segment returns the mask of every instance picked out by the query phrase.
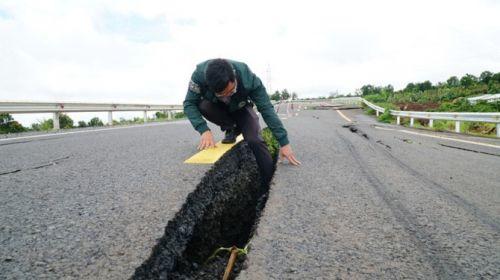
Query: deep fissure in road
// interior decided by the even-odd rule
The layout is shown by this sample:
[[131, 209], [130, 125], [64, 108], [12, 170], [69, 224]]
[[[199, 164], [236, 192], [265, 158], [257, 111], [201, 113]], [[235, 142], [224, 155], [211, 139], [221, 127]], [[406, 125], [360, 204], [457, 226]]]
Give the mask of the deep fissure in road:
[[[228, 259], [228, 254], [221, 254], [206, 262], [218, 247], [230, 247], [234, 245], [240, 248], [245, 247], [253, 234], [260, 214], [266, 203], [269, 186], [261, 186], [260, 177], [254, 155], [244, 140], [235, 146], [228, 152], [209, 170], [193, 192], [189, 194], [182, 208], [166, 226], [165, 233], [154, 248], [151, 255], [135, 272], [132, 279], [221, 279]], [[241, 271], [244, 257], [239, 257], [232, 274], [233, 279]]]

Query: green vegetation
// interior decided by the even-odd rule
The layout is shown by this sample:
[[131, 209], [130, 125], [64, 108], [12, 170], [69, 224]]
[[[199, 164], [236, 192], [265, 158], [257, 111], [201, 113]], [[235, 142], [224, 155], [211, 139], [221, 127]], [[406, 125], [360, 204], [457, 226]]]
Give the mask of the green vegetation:
[[13, 119], [11, 115], [6, 113], [1, 113], [0, 116], [0, 134], [11, 133], [17, 133], [26, 131], [27, 129], [23, 127], [23, 126]]
[[266, 127], [266, 128], [262, 130], [262, 134], [264, 141], [265, 141], [269, 151], [274, 159], [275, 158], [278, 156], [278, 155], [280, 147], [279, 143], [272, 133], [270, 128], [268, 127]]
[[[32, 124], [30, 129], [26, 129], [28, 130], [37, 131], [45, 131], [52, 130], [54, 126], [53, 123], [53, 119], [45, 119], [43, 120]], [[65, 129], [74, 128], [74, 122], [68, 115], [64, 114], [60, 114], [59, 119], [60, 127], [61, 129]]]
[[[11, 115], [3, 112], [0, 116], [0, 134], [9, 133], [15, 133], [29, 131], [48, 131], [53, 129], [53, 119], [44, 119], [33, 124], [29, 127], [24, 127], [19, 123], [13, 119]], [[90, 127], [99, 127], [105, 125], [103, 121], [97, 117], [93, 117], [88, 123], [84, 121], [78, 121], [77, 127], [81, 128]], [[67, 114], [60, 114], [59, 119], [61, 129], [75, 128], [74, 122]], [[139, 124], [143, 123], [143, 118], [136, 117], [132, 119], [128, 119], [120, 118], [119, 121], [113, 119], [113, 125]], [[164, 121], [168, 119], [167, 114], [160, 112], [156, 112], [155, 118], [147, 120], [151, 122]], [[173, 119], [181, 119], [186, 117], [184, 112], [178, 112], [173, 114]]]
[[104, 123], [97, 117], [93, 117], [95, 118], [92, 118], [89, 122], [87, 126], [92, 127], [104, 126]]
[[173, 118], [176, 119], [180, 119], [185, 118], [187, 117], [184, 112], [178, 112], [174, 114]]
[[[155, 114], [156, 120], [163, 120], [168, 119], [168, 114], [166, 113], [160, 112], [156, 112]], [[172, 119], [179, 119], [186, 118], [186, 114], [185, 116], [184, 112], [176, 112], [178, 113], [174, 113], [172, 117], [174, 118]]]
[[[434, 85], [429, 81], [410, 83], [402, 90], [396, 91], [391, 85], [383, 86], [364, 85], [360, 90], [363, 98], [384, 108], [389, 109], [408, 111], [464, 112], [500, 112], [500, 101], [493, 102], [479, 101], [474, 104], [470, 103], [467, 98], [479, 95], [500, 93], [500, 73], [493, 73], [489, 71], [483, 71], [479, 77], [469, 74], [467, 74], [460, 78], [453, 76], [449, 78], [446, 82], [440, 82]], [[490, 123], [461, 122], [461, 132], [482, 135], [490, 135], [495, 133], [495, 125]], [[455, 121], [434, 121], [433, 129], [441, 131], [455, 131]], [[380, 115], [378, 119], [383, 122], [394, 122], [394, 118], [388, 114], [387, 109], [385, 114]], [[415, 127], [427, 127], [429, 120], [415, 120]], [[402, 118], [401, 125], [407, 125], [409, 121]], [[368, 114], [375, 114], [374, 110], [367, 108]]]
[[361, 89], [363, 98], [380, 106], [386, 107], [387, 105], [391, 105], [400, 110], [436, 111], [475, 112], [500, 112], [500, 102], [495, 102], [489, 103], [485, 101], [481, 101], [473, 105], [468, 102], [467, 97], [470, 97], [485, 94], [493, 94], [500, 93], [500, 72], [494, 74], [489, 71], [484, 71], [479, 77], [469, 74], [467, 74], [461, 78], [454, 76], [450, 77], [446, 82], [441, 82], [434, 86], [430, 81], [410, 83], [403, 89], [395, 92], [392, 85], [382, 86], [364, 85]]
[[60, 126], [61, 129], [66, 129], [73, 128], [74, 126], [74, 122], [68, 115], [64, 114], [60, 114], [59, 118]]
[[287, 100], [291, 98], [294, 100], [298, 99], [298, 97], [297, 93], [294, 92], [290, 94], [287, 89], [283, 89], [281, 92], [277, 90], [271, 95], [269, 95], [270, 100], [278, 101], [283, 100]]
[[384, 113], [380, 114], [378, 118], [379, 121], [382, 122], [387, 123], [391, 123], [394, 119], [395, 118], [391, 115], [390, 114], [390, 109], [386, 107]]
[[78, 123], [78, 127], [84, 128], [82, 127], [87, 127], [87, 123], [84, 121], [79, 121]]

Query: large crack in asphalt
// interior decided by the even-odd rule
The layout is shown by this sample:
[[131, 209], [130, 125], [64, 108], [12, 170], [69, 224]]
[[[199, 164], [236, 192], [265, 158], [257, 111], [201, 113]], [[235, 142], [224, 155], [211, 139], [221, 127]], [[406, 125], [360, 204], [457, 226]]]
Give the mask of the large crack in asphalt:
[[[235, 246], [242, 248], [247, 245], [255, 229], [258, 220], [267, 200], [269, 186], [260, 186], [260, 176], [254, 155], [244, 141], [236, 145], [219, 160], [214, 165], [205, 175], [194, 191], [188, 195], [185, 203], [173, 219], [169, 221], [165, 229], [165, 233], [154, 247], [150, 256], [143, 264], [136, 269], [132, 279], [221, 279], [227, 262], [228, 255], [217, 255], [213, 260], [207, 261], [217, 248]], [[241, 270], [245, 256], [238, 258], [232, 273], [233, 280]]]

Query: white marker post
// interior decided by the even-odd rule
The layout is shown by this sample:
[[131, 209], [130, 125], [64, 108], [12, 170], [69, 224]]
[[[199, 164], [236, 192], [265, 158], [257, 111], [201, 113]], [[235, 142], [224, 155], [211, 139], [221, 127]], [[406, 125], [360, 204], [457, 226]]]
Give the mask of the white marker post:
[[54, 112], [53, 115], [53, 129], [55, 130], [59, 130], [60, 128], [60, 122], [59, 118], [60, 114], [59, 112]]
[[113, 126], [113, 122], [112, 111], [108, 111], [108, 124], [109, 126]]

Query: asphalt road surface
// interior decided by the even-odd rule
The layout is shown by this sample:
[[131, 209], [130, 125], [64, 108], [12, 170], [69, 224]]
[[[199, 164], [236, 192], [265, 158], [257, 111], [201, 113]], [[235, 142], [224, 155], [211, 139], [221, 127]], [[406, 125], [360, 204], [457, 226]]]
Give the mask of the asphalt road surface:
[[[299, 168], [280, 163], [271, 188], [270, 195], [256, 234], [252, 240], [245, 270], [239, 275], [240, 279], [500, 279], [500, 140], [430, 132], [382, 124], [358, 110], [341, 111], [349, 121], [334, 110], [304, 110], [304, 106], [281, 104], [278, 112], [288, 130], [292, 146], [302, 164]], [[186, 120], [162, 124], [42, 137], [5, 140], [0, 140], [0, 278], [13, 279], [73, 279], [127, 279], [149, 255], [157, 239], [209, 166], [185, 165], [183, 161], [194, 153], [199, 137]], [[351, 128], [342, 126], [353, 122]]]
[[[500, 140], [430, 132], [377, 123], [374, 118], [363, 114], [360, 110], [346, 110], [340, 112], [356, 124], [353, 129], [341, 126], [350, 122], [333, 110], [290, 113], [282, 118], [289, 132], [292, 145], [302, 165], [298, 168], [283, 164], [279, 166], [257, 234], [251, 242], [251, 250], [247, 260], [247, 269], [241, 273], [239, 279], [500, 279]], [[420, 134], [451, 138], [458, 140], [429, 137]], [[286, 112], [285, 103], [279, 111]]]
[[0, 279], [7, 279], [125, 279], [131, 276], [136, 268], [149, 256], [157, 238], [161, 237], [167, 223], [182, 205], [186, 197], [196, 186], [209, 166], [183, 164], [184, 160], [196, 152], [199, 136], [187, 121], [180, 121], [97, 131], [86, 131], [69, 134], [58, 134], [47, 137], [26, 138], [0, 141]]

